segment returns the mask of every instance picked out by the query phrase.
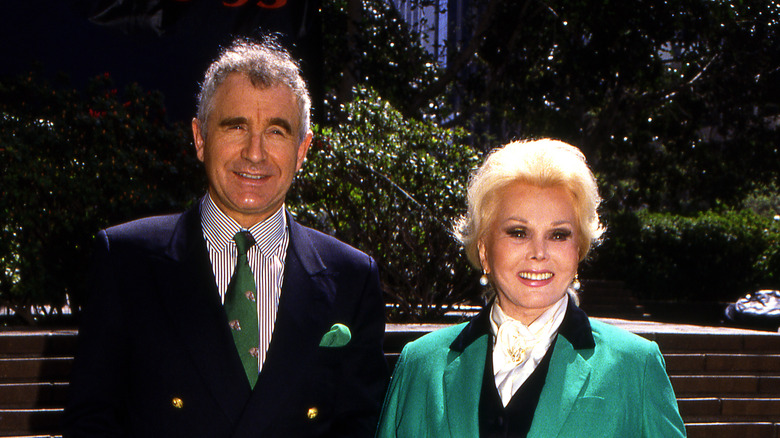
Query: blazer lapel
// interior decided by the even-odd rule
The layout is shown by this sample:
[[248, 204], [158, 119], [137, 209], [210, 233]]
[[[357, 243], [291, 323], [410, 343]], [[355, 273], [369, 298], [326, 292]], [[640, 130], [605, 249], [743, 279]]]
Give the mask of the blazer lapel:
[[284, 409], [285, 401], [290, 395], [311, 362], [308, 358], [316, 352], [322, 335], [327, 332], [335, 293], [335, 283], [304, 228], [295, 222], [288, 213], [290, 239], [285, 264], [284, 278], [274, 330], [266, 359], [251, 397], [233, 437], [257, 436], [273, 419], [277, 410]]
[[452, 359], [444, 371], [443, 380], [444, 410], [447, 414], [447, 421], [450, 436], [479, 436], [479, 403], [489, 339], [489, 328], [488, 323], [490, 305], [487, 305], [464, 329], [450, 346]]
[[566, 421], [590, 376], [592, 368], [583, 355], [592, 354], [595, 345], [593, 339], [591, 328], [586, 315], [570, 300], [566, 316], [560, 328], [553, 351], [548, 372], [528, 437], [557, 437]]
[[236, 421], [250, 395], [250, 391], [227, 324], [227, 318], [220, 300], [206, 246], [201, 229], [199, 204], [181, 216], [165, 255], [155, 267], [161, 288], [160, 299], [173, 329], [183, 341], [186, 349], [191, 356], [193, 365], [202, 378], [203, 384], [208, 387], [227, 417]]

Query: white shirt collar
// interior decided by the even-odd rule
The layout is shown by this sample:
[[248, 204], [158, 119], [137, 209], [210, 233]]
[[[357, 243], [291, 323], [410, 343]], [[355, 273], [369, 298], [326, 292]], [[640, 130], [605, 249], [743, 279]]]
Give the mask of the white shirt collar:
[[[233, 244], [233, 237], [236, 233], [245, 229], [218, 208], [209, 193], [202, 199], [201, 218], [204, 234], [210, 246], [218, 248], [226, 248]], [[248, 230], [254, 239], [261, 256], [269, 257], [273, 254], [275, 249], [280, 245], [287, 230], [285, 208], [283, 204], [276, 212], [266, 219], [252, 226]]]
[[[554, 321], [546, 329], [536, 335], [539, 337], [551, 337], [556, 333], [567, 307], [568, 299], [568, 294], [564, 294], [564, 296], [543, 313], [526, 328], [532, 333], [535, 333], [545, 326], [550, 320]], [[525, 327], [521, 322], [506, 314], [496, 299], [491, 309], [490, 319], [491, 331], [493, 335], [493, 343], [495, 345], [498, 332], [501, 325], [508, 321], [512, 321]]]
[[492, 307], [490, 317], [491, 332], [493, 336], [493, 370], [496, 386], [504, 406], [508, 404], [514, 394], [533, 372], [544, 357], [553, 341], [565, 315], [568, 304], [568, 294], [565, 295], [527, 327], [519, 321], [506, 314], [496, 300]]

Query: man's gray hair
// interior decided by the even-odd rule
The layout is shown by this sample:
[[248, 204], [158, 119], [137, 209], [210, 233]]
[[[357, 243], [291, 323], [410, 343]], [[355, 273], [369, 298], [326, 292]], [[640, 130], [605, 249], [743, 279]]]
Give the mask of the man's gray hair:
[[301, 74], [300, 67], [287, 50], [280, 45], [276, 37], [269, 35], [258, 41], [245, 38], [235, 39], [230, 46], [223, 48], [219, 56], [207, 70], [197, 98], [197, 117], [204, 139], [207, 134], [207, 122], [214, 105], [214, 97], [218, 88], [231, 73], [244, 74], [255, 87], [263, 88], [281, 85], [288, 86], [296, 98], [298, 104], [300, 127], [298, 135], [301, 142], [310, 129], [310, 116], [311, 100], [306, 83]]

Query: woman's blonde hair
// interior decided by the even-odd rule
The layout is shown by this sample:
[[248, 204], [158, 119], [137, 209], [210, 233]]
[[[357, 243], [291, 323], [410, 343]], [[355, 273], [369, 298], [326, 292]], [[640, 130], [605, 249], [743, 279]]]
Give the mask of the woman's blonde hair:
[[472, 176], [469, 184], [467, 197], [468, 211], [457, 223], [454, 231], [456, 237], [463, 245], [467, 256], [472, 265], [479, 269], [483, 268], [479, 259], [478, 243], [486, 234], [496, 214], [496, 209], [502, 189], [516, 183], [523, 183], [543, 188], [552, 187], [562, 187], [569, 191], [574, 200], [574, 210], [577, 218], [579, 259], [581, 261], [585, 258], [593, 245], [599, 241], [604, 231], [599, 219], [598, 210], [601, 200], [595, 178], [588, 166], [585, 157], [579, 149], [561, 141], [550, 139], [517, 141], [493, 150]]

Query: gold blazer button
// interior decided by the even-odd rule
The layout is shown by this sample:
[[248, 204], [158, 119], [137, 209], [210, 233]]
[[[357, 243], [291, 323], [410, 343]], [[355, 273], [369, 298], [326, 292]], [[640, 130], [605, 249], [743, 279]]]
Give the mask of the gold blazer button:
[[312, 407], [310, 408], [309, 408], [307, 413], [307, 417], [311, 420], [315, 419], [317, 417], [319, 412], [317, 407]]
[[183, 407], [183, 400], [177, 397], [176, 397], [171, 400], [171, 402], [173, 407], [178, 409], [182, 409]]

